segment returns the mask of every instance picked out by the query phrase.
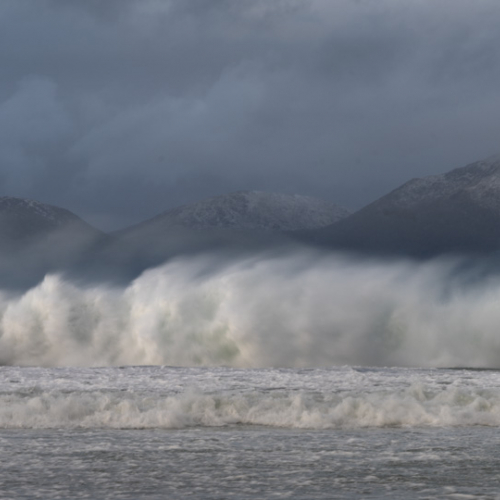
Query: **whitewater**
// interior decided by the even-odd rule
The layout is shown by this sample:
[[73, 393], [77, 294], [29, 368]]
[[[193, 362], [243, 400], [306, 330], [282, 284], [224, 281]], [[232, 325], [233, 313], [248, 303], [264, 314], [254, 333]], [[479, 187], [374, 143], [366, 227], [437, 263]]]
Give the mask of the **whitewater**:
[[110, 498], [123, 499], [152, 498], [242, 499], [259, 498], [497, 498], [499, 479], [500, 372], [493, 370], [343, 367], [306, 369], [282, 368], [251, 369], [132, 366], [127, 367], [81, 368], [2, 367], [0, 371], [0, 498]]
[[225, 366], [249, 368], [276, 367], [323, 367], [345, 365], [443, 367], [500, 367], [500, 306], [500, 274], [496, 272], [477, 278], [475, 269], [466, 269], [458, 258], [420, 263], [405, 260], [390, 262], [364, 260], [306, 252], [301, 254], [260, 257], [224, 262], [213, 256], [174, 260], [162, 266], [145, 272], [129, 285], [87, 284], [56, 275], [49, 275], [37, 286], [22, 293], [3, 291], [0, 295], [0, 365], [73, 366], [169, 365], [176, 366]]
[[143, 499], [364, 498], [500, 498], [500, 374], [499, 367], [500, 275], [451, 259], [424, 262], [363, 260], [341, 255], [301, 254], [224, 261], [213, 256], [176, 260], [146, 272], [127, 285], [84, 282], [61, 275], [48, 275], [37, 287], [20, 292], [3, 290], [0, 299], [0, 498], [42, 498]]

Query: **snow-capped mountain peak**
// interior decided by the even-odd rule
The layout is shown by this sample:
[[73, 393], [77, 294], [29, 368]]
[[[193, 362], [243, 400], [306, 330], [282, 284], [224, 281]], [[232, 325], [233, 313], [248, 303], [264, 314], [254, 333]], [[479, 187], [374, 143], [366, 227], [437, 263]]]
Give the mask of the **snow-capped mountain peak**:
[[452, 197], [463, 191], [479, 203], [484, 204], [492, 201], [492, 194], [495, 202], [499, 199], [497, 195], [500, 191], [500, 154], [439, 175], [434, 175], [422, 178], [413, 179], [387, 195], [380, 200], [388, 200], [396, 206], [410, 208], [425, 201], [430, 202], [434, 200]]
[[36, 238], [43, 237], [56, 230], [71, 229], [83, 234], [96, 235], [101, 233], [97, 230], [68, 210], [29, 199], [5, 196], [0, 198], [0, 233], [2, 236], [2, 244], [9, 244], [9, 242], [22, 241], [27, 241]]
[[21, 216], [30, 216], [38, 218], [42, 221], [55, 226], [60, 226], [69, 221], [78, 218], [74, 214], [64, 209], [42, 203], [35, 200], [29, 199], [5, 196], [6, 197], [0, 197], [0, 214], [20, 217]]
[[242, 230], [287, 231], [320, 227], [331, 224], [350, 214], [347, 210], [332, 203], [305, 196], [292, 194], [270, 193], [258, 191], [239, 191], [225, 195], [216, 196], [191, 204], [182, 206], [163, 213], [150, 221], [165, 226], [180, 226], [192, 228], [222, 228]]
[[317, 232], [316, 240], [326, 245], [339, 248], [380, 253], [400, 253], [418, 256], [430, 256], [445, 253], [481, 253], [500, 250], [500, 156], [495, 156], [442, 174], [411, 180], [347, 218]]

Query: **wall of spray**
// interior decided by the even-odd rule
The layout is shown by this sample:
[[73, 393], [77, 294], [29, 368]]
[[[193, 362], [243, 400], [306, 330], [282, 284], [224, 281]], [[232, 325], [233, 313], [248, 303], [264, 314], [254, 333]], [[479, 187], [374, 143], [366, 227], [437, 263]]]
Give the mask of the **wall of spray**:
[[61, 275], [48, 275], [40, 284], [23, 293], [1, 292], [0, 297], [0, 363], [7, 365], [76, 366], [149, 365], [263, 367], [312, 367], [342, 365], [500, 367], [500, 277], [494, 275], [468, 283], [458, 271], [460, 260], [436, 260], [427, 262], [360, 260], [341, 255], [297, 252], [281, 256], [263, 256], [224, 263], [210, 255], [175, 260], [147, 271], [126, 286], [120, 287], [103, 284], [90, 286], [66, 279]]

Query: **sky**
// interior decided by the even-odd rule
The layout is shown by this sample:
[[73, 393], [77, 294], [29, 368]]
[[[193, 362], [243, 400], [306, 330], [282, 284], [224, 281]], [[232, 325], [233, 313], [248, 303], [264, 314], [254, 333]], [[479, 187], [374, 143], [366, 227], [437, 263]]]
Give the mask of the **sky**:
[[25, 197], [68, 208], [101, 229], [112, 230], [137, 222], [179, 205], [237, 190], [257, 190], [312, 195], [356, 210], [410, 179], [443, 172], [500, 153], [500, 1], [491, 0], [1, 0], [0, 5], [0, 195]]

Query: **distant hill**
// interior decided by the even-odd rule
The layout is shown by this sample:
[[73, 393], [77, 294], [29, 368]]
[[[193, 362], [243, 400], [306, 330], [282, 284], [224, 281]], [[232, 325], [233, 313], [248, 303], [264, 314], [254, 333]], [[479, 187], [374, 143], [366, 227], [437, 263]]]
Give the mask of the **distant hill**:
[[31, 284], [49, 271], [67, 268], [86, 258], [95, 245], [103, 239], [105, 235], [68, 210], [28, 199], [9, 197], [0, 197], [0, 288], [27, 284]]
[[332, 203], [306, 196], [254, 191], [240, 191], [232, 193], [213, 197], [167, 211], [138, 225], [142, 227], [146, 225], [164, 229], [175, 226], [194, 229], [218, 228], [225, 229], [269, 231], [289, 231], [322, 227], [333, 223], [351, 214], [348, 210]]
[[22, 286], [28, 286], [48, 272], [62, 270], [90, 280], [129, 280], [148, 268], [162, 263], [171, 258], [199, 253], [212, 253], [221, 262], [229, 258], [260, 252], [296, 250], [298, 242], [335, 250], [351, 251], [373, 255], [401, 255], [424, 258], [445, 254], [491, 254], [500, 251], [500, 155], [446, 173], [412, 180], [353, 214], [334, 204], [304, 196], [248, 191], [242, 191], [214, 197], [167, 211], [141, 223], [107, 235], [99, 231], [68, 210], [27, 199], [8, 197], [0, 198], [0, 288]]
[[398, 254], [425, 257], [447, 253], [482, 253], [500, 250], [500, 155], [442, 174], [412, 180], [348, 217], [332, 225], [300, 235], [303, 240], [329, 247], [379, 254]]
[[113, 233], [114, 240], [109, 247], [105, 255], [108, 263], [107, 269], [119, 267], [123, 269], [128, 267], [132, 273], [136, 273], [150, 266], [158, 264], [171, 257], [202, 252], [217, 252], [228, 256], [245, 254], [296, 245], [287, 233], [302, 229], [315, 228], [327, 225], [348, 215], [348, 211], [334, 204], [306, 196], [269, 193], [254, 191], [240, 191], [233, 193], [214, 197], [166, 211], [153, 218], [123, 230]]
[[139, 224], [111, 234], [102, 233], [68, 210], [28, 199], [9, 197], [0, 198], [0, 288], [31, 286], [48, 272], [61, 271], [76, 275], [79, 279], [100, 280], [130, 279], [149, 267], [160, 264], [172, 257], [203, 252], [217, 252], [228, 256], [267, 250], [292, 244], [286, 232], [299, 229], [321, 227], [348, 215], [348, 211], [333, 204], [305, 196], [250, 192], [238, 192], [211, 198], [170, 210]]
[[18, 248], [24, 245], [36, 243], [56, 233], [71, 231], [75, 236], [78, 232], [81, 236], [91, 237], [98, 235], [99, 231], [68, 210], [50, 205], [44, 204], [34, 200], [11, 197], [0, 197], [0, 244], [2, 248], [7, 249], [12, 247]]

